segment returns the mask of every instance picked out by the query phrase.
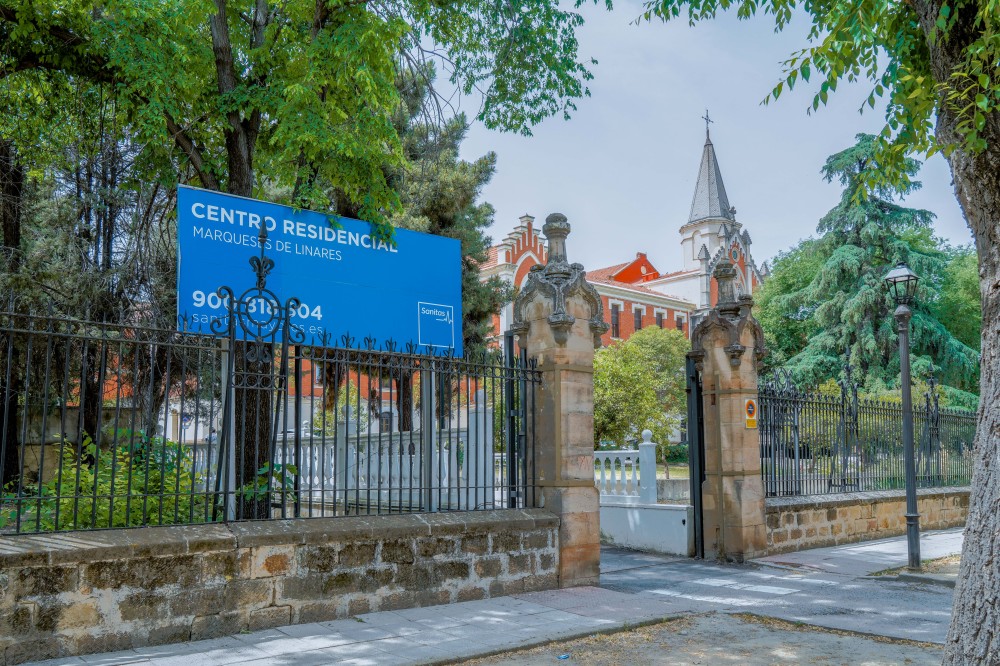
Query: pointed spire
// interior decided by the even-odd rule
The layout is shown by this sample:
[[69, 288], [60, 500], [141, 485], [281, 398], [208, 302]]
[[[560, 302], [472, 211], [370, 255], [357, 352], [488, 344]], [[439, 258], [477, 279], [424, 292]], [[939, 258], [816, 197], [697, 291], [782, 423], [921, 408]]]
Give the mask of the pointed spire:
[[705, 219], [722, 219], [735, 220], [735, 213], [728, 200], [714, 148], [709, 135], [709, 125], [711, 121], [706, 110], [706, 114], [703, 118], [706, 122], [706, 140], [700, 165], [698, 178], [689, 216], [689, 223]]

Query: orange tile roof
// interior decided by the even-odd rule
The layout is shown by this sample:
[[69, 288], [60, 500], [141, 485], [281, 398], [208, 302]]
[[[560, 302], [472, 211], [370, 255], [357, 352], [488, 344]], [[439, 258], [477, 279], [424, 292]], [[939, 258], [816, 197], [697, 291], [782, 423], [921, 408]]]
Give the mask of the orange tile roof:
[[632, 263], [631, 261], [589, 271], [586, 274], [588, 281], [608, 282], [609, 281], [616, 282], [612, 277], [624, 268]]
[[480, 270], [483, 270], [497, 266], [499, 261], [499, 246], [492, 246], [487, 249], [487, 258], [480, 266]]
[[589, 282], [619, 287], [656, 296], [662, 298], [668, 298], [674, 300], [685, 300], [644, 286], [640, 283], [631, 283], [615, 280], [612, 276], [616, 274], [625, 267], [634, 262], [630, 261], [615, 265], [593, 270], [587, 272], [586, 277]]

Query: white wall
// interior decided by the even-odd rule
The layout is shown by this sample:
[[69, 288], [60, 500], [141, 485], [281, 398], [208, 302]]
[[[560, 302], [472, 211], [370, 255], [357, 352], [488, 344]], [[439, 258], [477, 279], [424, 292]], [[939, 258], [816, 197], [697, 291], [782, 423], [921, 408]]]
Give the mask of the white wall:
[[646, 505], [609, 504], [605, 498], [600, 505], [600, 529], [602, 542], [632, 549], [684, 556], [692, 556], [694, 552], [693, 509], [690, 505], [670, 505], [666, 504]]

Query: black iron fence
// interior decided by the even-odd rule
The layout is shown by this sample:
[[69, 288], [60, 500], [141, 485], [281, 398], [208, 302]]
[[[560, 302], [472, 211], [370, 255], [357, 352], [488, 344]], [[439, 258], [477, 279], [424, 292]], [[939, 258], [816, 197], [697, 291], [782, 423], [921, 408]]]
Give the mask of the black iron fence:
[[261, 310], [285, 321], [286, 332], [281, 325], [245, 330], [247, 298], [221, 294], [230, 310], [204, 332], [163, 330], [128, 322], [90, 322], [22, 311], [12, 302], [0, 305], [0, 533], [27, 533], [275, 518], [490, 509], [533, 505], [534, 389], [541, 375], [525, 357], [490, 353], [462, 359], [431, 354], [416, 348], [307, 337], [288, 322], [289, 303], [283, 306], [265, 292]]
[[[857, 386], [848, 379], [840, 384], [839, 396], [798, 389], [786, 373], [779, 372], [761, 381], [759, 392], [759, 424], [763, 480], [767, 496], [804, 495], [896, 489], [905, 488], [902, 440], [903, 409], [899, 403], [859, 397]], [[918, 488], [970, 485], [973, 465], [972, 448], [976, 425], [975, 413], [962, 410], [940, 408], [933, 381], [922, 403], [913, 409], [915, 458]]]

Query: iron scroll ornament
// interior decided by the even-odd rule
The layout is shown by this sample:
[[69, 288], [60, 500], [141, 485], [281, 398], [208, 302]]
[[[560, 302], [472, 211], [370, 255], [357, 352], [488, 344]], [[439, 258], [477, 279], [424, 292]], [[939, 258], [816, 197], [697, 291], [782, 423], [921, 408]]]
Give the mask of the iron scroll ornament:
[[238, 327], [246, 341], [253, 343], [247, 351], [247, 361], [264, 360], [253, 356], [268, 353], [260, 346], [267, 342], [276, 342], [283, 332], [282, 342], [289, 344], [302, 344], [305, 340], [305, 330], [291, 322], [292, 313], [302, 304], [297, 297], [291, 297], [282, 304], [278, 296], [267, 287], [267, 277], [275, 266], [275, 261], [264, 254], [268, 236], [266, 226], [262, 224], [258, 239], [261, 255], [249, 258], [250, 269], [257, 275], [255, 285], [236, 296], [232, 288], [225, 286], [219, 287], [215, 293], [227, 304], [228, 315], [225, 321], [215, 317], [209, 325], [212, 332], [219, 335], [225, 334], [231, 339], [235, 339]]

